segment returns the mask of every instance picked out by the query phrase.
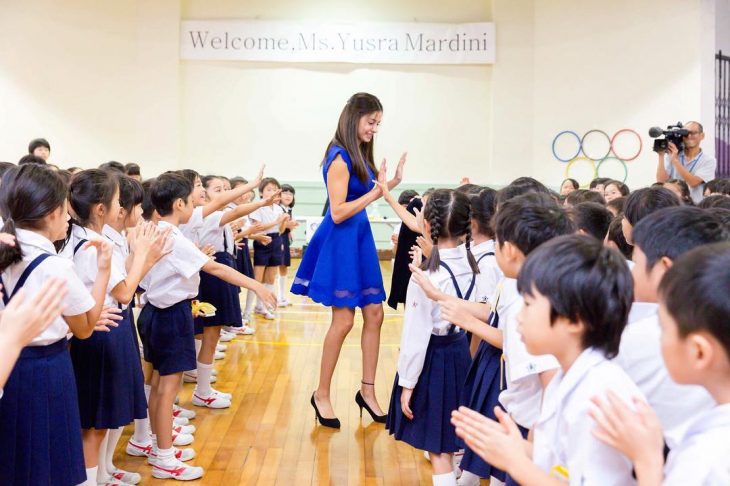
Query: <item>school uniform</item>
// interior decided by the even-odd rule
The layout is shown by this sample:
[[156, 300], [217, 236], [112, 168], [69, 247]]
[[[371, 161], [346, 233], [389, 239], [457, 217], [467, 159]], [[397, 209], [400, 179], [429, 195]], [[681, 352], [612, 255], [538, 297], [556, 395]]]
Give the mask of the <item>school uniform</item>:
[[693, 419], [681, 438], [677, 447], [670, 452], [665, 467], [664, 486], [684, 486], [690, 484], [708, 486], [725, 486], [730, 484], [730, 445], [728, 438], [730, 434], [730, 404], [723, 404], [703, 412]]
[[[112, 244], [113, 248], [112, 261], [122, 269], [126, 279], [127, 272], [126, 269], [126, 262], [130, 255], [130, 249], [126, 237], [106, 224], [103, 229], [102, 233]], [[135, 304], [135, 298], [133, 297], [132, 301], [127, 305], [122, 304], [118, 306], [122, 312], [122, 316], [130, 321], [132, 328], [133, 338], [139, 355], [139, 342], [136, 324], [133, 312]], [[138, 291], [142, 290], [138, 286]]]
[[591, 485], [620, 486], [637, 484], [632, 475], [632, 462], [625, 456], [594, 436], [595, 422], [588, 412], [592, 405], [591, 398], [597, 396], [605, 399], [606, 392], [610, 390], [630, 406], [634, 398], [643, 398], [641, 392], [621, 368], [607, 359], [601, 351], [589, 347], [582, 352], [567, 371], [559, 371], [546, 389], [541, 412], [534, 429], [533, 462], [543, 470], [568, 481], [570, 485]]
[[[470, 364], [469, 345], [464, 331], [442, 319], [439, 305], [427, 297], [421, 288], [411, 280], [408, 288], [398, 365], [386, 425], [391, 435], [419, 449], [435, 453], [452, 453], [460, 450], [460, 442], [450, 421], [451, 411], [458, 408], [463, 383]], [[475, 297], [476, 278], [468, 263], [464, 246], [458, 248], [439, 250], [441, 265], [437, 272], [427, 272], [428, 277], [435, 286], [447, 294], [473, 301]], [[403, 388], [414, 389], [410, 405], [414, 416], [412, 421], [403, 416], [400, 399]]]
[[[253, 264], [251, 258], [248, 238], [243, 238], [241, 241], [241, 247], [237, 252], [236, 259], [238, 271], [250, 278], [254, 278], [254, 273]], [[248, 229], [251, 225], [250, 219], [245, 215], [245, 223], [241, 230]]]
[[[283, 257], [282, 238], [276, 225], [268, 230], [267, 236], [271, 237], [271, 241], [267, 246], [254, 240], [254, 266], [280, 266], [283, 261]], [[259, 208], [250, 214], [249, 218], [253, 221], [259, 222], [265, 225], [272, 223], [278, 219], [284, 212], [280, 205], [275, 204], [271, 206], [266, 206]]]
[[[215, 316], [205, 317], [199, 317], [195, 319], [196, 329], [196, 334], [202, 333], [204, 327], [223, 326], [242, 327], [242, 322], [239, 295], [239, 288], [217, 277], [201, 271], [198, 300], [212, 304], [216, 309]], [[226, 231], [227, 225], [220, 226], [224, 211], [215, 211], [207, 217], [198, 232], [198, 243], [202, 246], [212, 245], [215, 250], [214, 258], [216, 262], [235, 269], [235, 264], [231, 251], [235, 246], [230, 228]]]
[[194, 343], [194, 328], [191, 301], [198, 293], [201, 269], [210, 260], [178, 228], [162, 220], [157, 226], [161, 229], [171, 228], [172, 251], [152, 267], [143, 280], [142, 288], [147, 289], [143, 297], [145, 304], [138, 319], [140, 335], [143, 343], [144, 357], [162, 376], [196, 369], [196, 355]]
[[[3, 485], [45, 484], [50, 485], [73, 485], [83, 482], [86, 478], [80, 429], [79, 409], [74, 374], [66, 338], [69, 328], [63, 317], [59, 316], [24, 348], [7, 382], [0, 404], [0, 478]], [[34, 297], [45, 281], [53, 277], [65, 279], [67, 289], [63, 316], [73, 316], [86, 313], [95, 306], [94, 300], [75, 272], [72, 261], [57, 256], [53, 243], [37, 233], [16, 228], [16, 238], [23, 251], [22, 261], [2, 271], [3, 298], [0, 305], [4, 309], [8, 299], [21, 287], [25, 289], [27, 299]]]
[[[287, 267], [291, 267], [291, 256], [290, 241], [291, 231], [288, 227], [281, 235], [282, 243], [282, 265]], [[287, 214], [291, 217], [293, 217], [293, 212], [292, 208], [281, 206], [285, 214]]]
[[517, 283], [516, 279], [505, 278], [502, 282], [502, 289], [497, 311], [500, 317], [499, 324], [503, 332], [503, 351], [505, 363], [506, 389], [501, 392], [499, 400], [518, 425], [531, 430], [539, 417], [543, 389], [538, 373], [559, 369], [559, 364], [554, 356], [550, 355], [535, 356], [527, 352], [525, 345], [517, 329], [517, 316], [523, 306], [524, 302], [517, 289]]
[[657, 414], [662, 424], [668, 446], [672, 449], [676, 442], [675, 436], [681, 435], [688, 422], [699, 413], [713, 408], [716, 404], [708, 392], [702, 387], [695, 385], [680, 385], [672, 380], [664, 363], [661, 348], [661, 329], [658, 317], [658, 305], [654, 303], [645, 303], [635, 302], [632, 307], [628, 323], [622, 334], [619, 353], [614, 362], [624, 370], [646, 397], [649, 404]]
[[[127, 314], [123, 311], [121, 321], [117, 321], [118, 327], [109, 327], [109, 332], [95, 332], [87, 339], [71, 338], [70, 349], [77, 386], [79, 407], [82, 429], [114, 429], [127, 425], [135, 419], [145, 419], [147, 406], [144, 391], [144, 380], [132, 326]], [[74, 266], [79, 277], [87, 289], [91, 291], [96, 281], [98, 272], [96, 247], [83, 248], [85, 241], [107, 239], [106, 237], [89, 229], [74, 225], [71, 231], [76, 241], [74, 260]], [[111, 290], [126, 278], [125, 261], [118, 250], [112, 253], [111, 270], [105, 298], [105, 306], [118, 308], [125, 311], [126, 307], [117, 302], [111, 295]], [[126, 244], [122, 236], [117, 233], [117, 243]], [[113, 248], [119, 245], [112, 243]]]
[[495, 241], [491, 239], [476, 245], [471, 244], [471, 251], [478, 264], [479, 270], [477, 278], [479, 293], [477, 297], [477, 302], [488, 302], [495, 292], [499, 283], [504, 277], [504, 276], [496, 261], [495, 254]]
[[[502, 362], [502, 349], [494, 346], [482, 340], [479, 344], [466, 377], [460, 403], [496, 421], [494, 408], [499, 405], [499, 396], [504, 387], [504, 376]], [[467, 471], [479, 477], [486, 478], [493, 477], [504, 482], [507, 474], [488, 463], [466, 445], [460, 466], [463, 471]], [[498, 286], [488, 298], [482, 297], [487, 294], [479, 288], [478, 300], [490, 301], [492, 308], [486, 323], [492, 327], [499, 329], [500, 317], [497, 311], [501, 298], [501, 286]], [[480, 262], [480, 273], [477, 277], [478, 281], [482, 271], [489, 271], [487, 258], [482, 258]]]

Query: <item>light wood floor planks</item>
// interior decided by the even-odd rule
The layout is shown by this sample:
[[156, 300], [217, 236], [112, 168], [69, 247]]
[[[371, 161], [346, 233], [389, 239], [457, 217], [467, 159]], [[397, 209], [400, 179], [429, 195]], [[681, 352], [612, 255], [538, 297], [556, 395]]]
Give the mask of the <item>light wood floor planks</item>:
[[[198, 455], [191, 463], [205, 468], [206, 476], [190, 485], [411, 485], [431, 483], [431, 469], [421, 452], [392, 439], [382, 425], [375, 424], [366, 413], [361, 421], [354, 399], [361, 377], [360, 331], [362, 321], [358, 313], [355, 327], [345, 342], [334, 378], [332, 392], [336, 412], [342, 423], [342, 430], [336, 431], [315, 425], [314, 416], [309, 400], [318, 380], [321, 345], [330, 321], [329, 310], [298, 296], [288, 298], [295, 305], [279, 310], [276, 321], [256, 320], [256, 334], [229, 342], [226, 357], [215, 365], [219, 373], [215, 389], [233, 394], [232, 406], [224, 411], [193, 407], [190, 402], [193, 384], [185, 384], [180, 395], [180, 405], [195, 410], [199, 415], [191, 422], [197, 429], [193, 446]], [[386, 411], [396, 368], [403, 314], [387, 307], [381, 338], [381, 349], [376, 390], [382, 408]], [[115, 455], [115, 466], [143, 475], [142, 484], [180, 484], [174, 481], [163, 481], [152, 478], [145, 459], [127, 456], [124, 449], [132, 430], [131, 426], [126, 428]], [[390, 281], [390, 261], [382, 265], [386, 288]]]

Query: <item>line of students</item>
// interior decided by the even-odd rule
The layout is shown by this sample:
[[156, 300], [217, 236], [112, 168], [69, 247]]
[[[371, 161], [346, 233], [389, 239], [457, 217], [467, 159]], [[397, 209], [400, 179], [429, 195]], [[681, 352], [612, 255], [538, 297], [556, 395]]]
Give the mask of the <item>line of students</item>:
[[[427, 452], [433, 466], [433, 484], [479, 484], [480, 478], [490, 478], [490, 484], [636, 484], [669, 484], [730, 484], [729, 447], [720, 437], [730, 431], [730, 338], [727, 271], [715, 271], [718, 287], [708, 290], [708, 265], [730, 258], [728, 217], [718, 211], [681, 205], [679, 198], [665, 188], [643, 188], [627, 196], [622, 233], [632, 252], [632, 262], [603, 240], [612, 218], [599, 211], [565, 209], [541, 183], [523, 177], [498, 193], [491, 210], [483, 210], [493, 190], [471, 187], [430, 192], [425, 199], [420, 230], [433, 246], [422, 265], [420, 248], [416, 250], [406, 301], [401, 349], [387, 425], [393, 436]], [[494, 257], [470, 249], [472, 234], [492, 239]], [[496, 269], [503, 273], [499, 283], [481, 276]], [[465, 445], [464, 456], [456, 468], [453, 456]], [[663, 475], [663, 447], [670, 451]], [[465, 333], [471, 333], [471, 354]], [[703, 469], [691, 472], [697, 460]], [[475, 269], [474, 255], [482, 261]], [[691, 302], [681, 292], [686, 287]]]
[[[111, 171], [96, 169], [77, 172], [68, 185], [56, 172], [40, 164], [24, 164], [5, 171], [0, 188], [0, 212], [4, 218], [0, 248], [0, 267], [3, 290], [2, 320], [17, 319], [20, 311], [29, 313], [23, 333], [4, 326], [0, 336], [8, 346], [9, 360], [3, 359], [0, 376], [4, 385], [0, 401], [0, 476], [3, 484], [115, 485], [138, 484], [141, 475], [117, 469], [112, 458], [124, 426], [135, 421], [135, 432], [126, 448], [129, 454], [148, 457], [153, 477], [183, 480], [201, 478], [204, 470], [184, 463], [195, 457], [195, 450], [174, 447], [191, 444], [195, 428], [187, 422], [196, 413], [174, 405], [184, 372], [194, 372], [193, 405], [215, 408], [230, 406], [231, 396], [212, 389], [212, 362], [222, 326], [241, 335], [242, 317], [238, 295], [242, 286], [258, 296], [267, 311], [276, 308], [276, 296], [261, 283], [238, 271], [232, 245], [249, 235], [258, 238], [262, 225], [240, 223], [240, 218], [277, 203], [281, 193], [277, 190], [254, 202], [246, 201], [253, 188], [259, 186], [261, 175], [249, 184], [241, 180], [228, 191], [219, 176], [202, 179], [192, 171], [168, 172], [145, 184]], [[213, 304], [217, 312], [194, 319], [192, 301], [195, 297]], [[142, 310], [136, 325], [131, 307], [140, 290]], [[140, 365], [140, 335], [144, 361]], [[210, 247], [210, 256], [200, 249]]]

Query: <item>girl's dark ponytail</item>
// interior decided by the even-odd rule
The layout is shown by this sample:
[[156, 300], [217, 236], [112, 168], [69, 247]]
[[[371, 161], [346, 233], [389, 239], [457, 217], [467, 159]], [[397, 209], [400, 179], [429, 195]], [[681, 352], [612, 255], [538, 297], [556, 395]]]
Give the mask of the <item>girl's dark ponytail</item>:
[[9, 169], [4, 175], [0, 189], [0, 214], [4, 221], [2, 231], [16, 237], [14, 247], [0, 242], [0, 272], [5, 270], [12, 265], [21, 262], [23, 253], [16, 229], [43, 230], [43, 218], [64, 205], [66, 199], [67, 191], [65, 184], [59, 175], [45, 166], [37, 164], [26, 164]]
[[[12, 265], [22, 261], [22, 252], [19, 241], [16, 239], [14, 247], [3, 242], [0, 242], [0, 273]], [[16, 229], [14, 220], [11, 218], [5, 218], [1, 231], [16, 237]]]

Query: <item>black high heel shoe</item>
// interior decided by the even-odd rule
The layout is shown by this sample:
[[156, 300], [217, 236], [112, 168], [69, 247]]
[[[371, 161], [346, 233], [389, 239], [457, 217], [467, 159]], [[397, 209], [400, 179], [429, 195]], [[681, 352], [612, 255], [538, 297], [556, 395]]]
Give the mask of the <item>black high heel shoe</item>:
[[322, 417], [316, 404], [314, 394], [313, 392], [310, 402], [315, 411], [315, 420], [320, 422], [319, 423], [323, 426], [337, 429], [341, 429], [341, 424], [338, 418], [326, 418]]
[[[363, 409], [364, 407], [370, 415], [373, 421], [377, 423], [386, 423], [387, 414], [383, 415], [376, 415], [375, 413], [367, 403], [363, 397], [360, 391], [358, 390], [355, 397], [356, 404], [360, 407], [360, 416], [362, 419]], [[374, 386], [374, 384], [369, 383], [361, 382], [362, 384], [367, 385]]]

